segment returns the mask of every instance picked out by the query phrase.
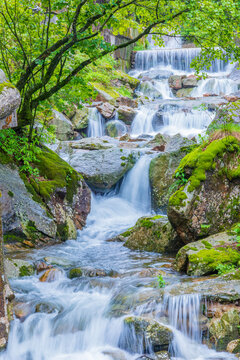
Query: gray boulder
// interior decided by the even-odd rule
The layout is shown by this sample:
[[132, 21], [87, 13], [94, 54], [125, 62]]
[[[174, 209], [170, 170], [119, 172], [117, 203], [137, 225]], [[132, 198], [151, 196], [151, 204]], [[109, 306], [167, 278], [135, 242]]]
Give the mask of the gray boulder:
[[66, 140], [70, 140], [73, 136], [74, 134], [73, 129], [73, 125], [71, 121], [64, 115], [56, 110], [53, 110], [53, 117], [51, 121], [50, 120], [50, 124], [55, 126], [55, 130], [56, 138], [63, 141]]

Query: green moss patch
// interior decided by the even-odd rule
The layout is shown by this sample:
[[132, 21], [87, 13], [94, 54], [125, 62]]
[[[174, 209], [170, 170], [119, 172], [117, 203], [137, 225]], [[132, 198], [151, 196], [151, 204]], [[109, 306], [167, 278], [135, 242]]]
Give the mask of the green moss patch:
[[183, 186], [181, 189], [177, 191], [170, 197], [169, 201], [169, 205], [178, 207], [182, 207], [185, 206], [186, 202], [185, 204], [184, 200], [187, 199], [187, 195], [181, 190], [183, 190]]
[[47, 179], [38, 181], [31, 179], [30, 183], [34, 189], [44, 200], [48, 200], [57, 188], [66, 188], [66, 198], [70, 204], [73, 199], [73, 197], [77, 190], [78, 182], [81, 178], [81, 175], [77, 173], [74, 169], [63, 160], [55, 153], [49, 149], [44, 148], [42, 152], [38, 155], [35, 165], [38, 169], [41, 177]]

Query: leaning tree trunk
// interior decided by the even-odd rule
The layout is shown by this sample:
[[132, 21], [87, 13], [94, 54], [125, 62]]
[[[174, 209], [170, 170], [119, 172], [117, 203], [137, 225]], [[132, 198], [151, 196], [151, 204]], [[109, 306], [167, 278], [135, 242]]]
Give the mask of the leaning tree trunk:
[[14, 296], [11, 290], [4, 272], [4, 265], [3, 242], [3, 236], [1, 216], [2, 216], [1, 201], [1, 191], [0, 194], [0, 349], [5, 347], [7, 343], [8, 334], [9, 330], [9, 323], [11, 316], [10, 303]]

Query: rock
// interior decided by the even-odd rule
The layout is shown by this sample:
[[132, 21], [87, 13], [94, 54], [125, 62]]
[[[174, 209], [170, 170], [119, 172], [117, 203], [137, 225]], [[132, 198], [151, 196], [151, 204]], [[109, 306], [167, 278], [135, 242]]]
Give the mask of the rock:
[[108, 274], [105, 270], [101, 269], [98, 269], [86, 268], [84, 269], [83, 270], [84, 276], [91, 277], [104, 277], [109, 275], [109, 272]]
[[42, 282], [52, 282], [58, 280], [62, 275], [62, 271], [56, 268], [52, 268], [45, 271], [44, 274], [38, 279]]
[[127, 133], [127, 128], [123, 121], [117, 120], [111, 120], [106, 123], [106, 128], [107, 134], [111, 137], [115, 137], [122, 136], [122, 135]]
[[[173, 337], [172, 331], [165, 326], [152, 319], [145, 318], [141, 317], [132, 316], [124, 318], [124, 325], [128, 332], [129, 336], [134, 336], [134, 333], [137, 338], [139, 343], [141, 343], [145, 351], [149, 350], [149, 345], [152, 346], [154, 352], [162, 350], [167, 350], [170, 343]], [[134, 347], [134, 344], [131, 345]]]
[[[232, 237], [225, 232], [214, 235], [208, 237], [203, 240], [196, 241], [189, 244], [180, 249], [176, 257], [175, 264], [175, 268], [177, 271], [181, 271], [185, 272], [189, 275], [193, 275], [198, 276], [211, 274], [217, 272], [217, 268], [219, 264], [237, 265], [240, 260], [240, 253], [232, 248], [233, 244]], [[204, 234], [204, 227], [203, 230]]]
[[14, 278], [22, 277], [26, 276], [30, 276], [34, 274], [34, 269], [32, 264], [31, 264], [27, 261], [19, 259], [15, 259], [5, 258], [4, 262], [5, 272], [7, 276], [9, 279]]
[[189, 281], [167, 286], [163, 289], [166, 296], [181, 296], [191, 294], [201, 295], [201, 297], [209, 301], [223, 303], [239, 303], [240, 299], [240, 275], [238, 272], [238, 277], [232, 280], [233, 279], [223, 276], [214, 278], [210, 277], [198, 278], [189, 282]]
[[140, 92], [146, 96], [151, 98], [154, 99], [160, 99], [162, 98], [162, 94], [154, 85], [154, 81], [143, 81], [145, 82], [141, 82], [139, 89]]
[[183, 88], [179, 90], [176, 92], [176, 97], [181, 98], [190, 96], [191, 93], [193, 89], [191, 88]]
[[182, 79], [182, 84], [183, 88], [192, 88], [197, 86], [197, 80], [196, 76], [192, 75], [190, 75], [187, 77]]
[[226, 350], [231, 353], [240, 353], [240, 339], [235, 339], [237, 340], [233, 340], [228, 343]]
[[233, 104], [229, 104], [226, 106], [222, 106], [218, 108], [217, 109], [216, 114], [213, 120], [208, 127], [206, 132], [209, 135], [213, 134], [216, 130], [217, 129], [222, 129], [224, 132], [224, 126], [226, 129], [226, 116], [231, 116], [233, 124], [235, 124], [239, 125], [240, 123], [240, 109]]
[[61, 257], [47, 256], [49, 257], [45, 257], [44, 260], [47, 263], [51, 265], [55, 265], [63, 267], [69, 267], [71, 265], [71, 261], [67, 260], [69, 259], [59, 258]]
[[21, 99], [19, 91], [10, 83], [8, 81], [6, 77], [4, 72], [0, 69], [0, 130], [3, 129], [11, 127], [16, 127], [17, 125], [17, 120], [16, 111], [20, 105], [21, 101]]
[[229, 102], [234, 102], [238, 100], [239, 100], [240, 96], [232, 95], [225, 95], [224, 98]]
[[125, 124], [130, 125], [131, 125], [132, 122], [137, 113], [138, 112], [131, 107], [125, 106], [126, 105], [121, 105], [118, 109], [118, 119], [123, 121]]
[[102, 352], [104, 353], [103, 354], [109, 357], [113, 360], [127, 360], [127, 358], [124, 352], [120, 350], [106, 350]]
[[15, 315], [18, 319], [23, 320], [28, 316], [33, 313], [34, 313], [34, 306], [28, 303], [18, 303], [13, 307], [13, 311]]
[[154, 68], [147, 71], [144, 71], [144, 73], [140, 74], [139, 79], [143, 79], [143, 77], [145, 77], [151, 79], [155, 79], [159, 80], [164, 79], [168, 79], [173, 73], [171, 71], [155, 69]]
[[167, 351], [162, 351], [158, 352], [155, 354], [156, 358], [156, 360], [171, 360], [170, 355]]
[[185, 151], [187, 152], [191, 150], [191, 146], [197, 145], [196, 144], [196, 142], [187, 138], [184, 137], [179, 134], [177, 134], [173, 136], [168, 139], [165, 150], [167, 152], [174, 152], [179, 150], [183, 152]]
[[80, 268], [73, 268], [75, 269], [71, 269], [69, 272], [69, 277], [70, 279], [82, 277], [82, 269]]
[[158, 134], [151, 140], [146, 144], [146, 147], [152, 147], [150, 148], [154, 147], [159, 146], [164, 146], [164, 150], [166, 146], [166, 145], [170, 138], [169, 136], [163, 135], [160, 133]]
[[175, 89], [173, 90], [178, 90], [182, 88], [182, 76], [178, 75], [171, 75], [168, 80], [170, 88]]
[[236, 339], [239, 347], [239, 324], [240, 320], [239, 311], [235, 310], [234, 308], [223, 314], [220, 318], [214, 318], [210, 321], [209, 326], [209, 330], [210, 340], [215, 346], [217, 351], [221, 351], [226, 350], [229, 342]]
[[177, 234], [173, 231], [172, 227], [166, 218], [167, 217], [159, 216], [158, 215], [153, 217], [143, 217], [138, 220], [135, 226], [131, 228], [121, 235], [126, 238], [125, 246], [131, 249], [159, 252], [162, 253], [174, 253], [180, 248], [181, 244], [178, 239]]
[[169, 199], [168, 214], [169, 219], [172, 225], [184, 243], [188, 243], [196, 240], [202, 237], [214, 234], [231, 227], [231, 225], [240, 221], [240, 192], [239, 155], [238, 151], [239, 147], [239, 141], [234, 137], [229, 136], [221, 139], [215, 140], [207, 144], [206, 143], [196, 148], [182, 159], [177, 170], [179, 178], [183, 181], [179, 190], [174, 193]]
[[106, 102], [101, 105], [99, 105], [97, 106], [97, 110], [100, 112], [103, 117], [107, 119], [111, 119], [115, 114], [115, 110], [116, 110], [114, 106], [107, 102]]
[[[69, 154], [73, 154], [73, 153], [75, 149], [90, 150], [102, 150], [111, 148], [115, 146], [115, 144], [111, 141], [115, 141], [114, 140], [107, 136], [106, 136], [102, 138], [93, 138], [93, 137], [81, 139], [77, 141], [71, 142], [67, 143], [69, 144], [65, 144], [69, 148], [65, 149]], [[61, 150], [59, 149], [60, 150], [60, 154], [61, 154]]]
[[51, 121], [50, 120], [50, 124], [55, 126], [55, 130], [56, 138], [63, 141], [66, 140], [70, 140], [73, 136], [74, 134], [73, 129], [73, 125], [71, 121], [64, 115], [56, 110], [53, 110], [53, 117]]
[[153, 207], [155, 211], [160, 210], [166, 210], [170, 196], [175, 192], [177, 188], [177, 183], [175, 186], [174, 184], [176, 180], [173, 179], [173, 176], [181, 160], [187, 153], [183, 150], [184, 151], [179, 150], [174, 152], [166, 153], [160, 155], [152, 160], [150, 164], [149, 174], [152, 193]]
[[[137, 108], [138, 106], [137, 100], [129, 98], [130, 97], [126, 97], [120, 96], [122, 97], [117, 98], [116, 102], [118, 107], [121, 108], [121, 107], [125, 107], [133, 109], [133, 108]], [[119, 109], [118, 110], [119, 112]]]
[[71, 119], [74, 129], [79, 130], [86, 129], [88, 125], [89, 119], [89, 108], [85, 107], [80, 108], [82, 109], [77, 109], [72, 119]]
[[109, 189], [113, 187], [124, 175], [130, 168], [134, 165], [135, 159], [132, 153], [128, 150], [116, 148], [109, 148], [111, 149], [92, 151], [78, 150], [74, 151], [70, 158], [70, 165], [82, 174], [87, 183], [94, 189], [103, 190]]
[[36, 270], [38, 275], [41, 272], [49, 269], [52, 268], [52, 265], [48, 265], [46, 262], [42, 261], [38, 261], [36, 264]]

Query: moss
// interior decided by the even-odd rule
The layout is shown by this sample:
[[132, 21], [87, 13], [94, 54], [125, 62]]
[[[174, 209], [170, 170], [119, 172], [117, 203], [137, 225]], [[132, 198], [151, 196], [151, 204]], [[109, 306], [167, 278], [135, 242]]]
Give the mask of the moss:
[[122, 168], [123, 167], [127, 164], [123, 162], [121, 164]]
[[10, 163], [13, 163], [13, 161], [10, 156], [0, 150], [0, 163], [4, 165], [6, 165]]
[[82, 272], [81, 268], [73, 268], [75, 269], [71, 269], [69, 272], [69, 277], [70, 279], [77, 278], [82, 276]]
[[230, 248], [219, 248], [217, 249], [205, 249], [201, 250], [196, 254], [189, 254], [188, 256], [189, 258], [189, 262], [197, 264], [202, 263], [209, 267], [212, 271], [216, 271], [217, 266], [220, 264], [231, 264], [236, 265], [240, 259], [240, 253], [237, 251]]
[[[194, 150], [185, 156], [181, 161], [178, 168], [175, 173], [179, 172], [180, 169], [184, 169], [188, 168], [193, 169], [191, 175], [188, 180], [189, 185], [188, 187], [188, 191], [191, 192], [200, 186], [201, 182], [206, 179], [206, 171], [215, 168], [214, 161], [216, 157], [221, 158], [225, 152], [239, 152], [239, 142], [234, 136], [229, 136], [224, 138], [212, 141], [211, 143], [205, 143]], [[236, 177], [239, 176], [238, 170], [233, 170], [231, 174]]]
[[187, 195], [182, 191], [183, 189], [182, 187], [181, 189], [177, 191], [170, 197], [169, 201], [169, 205], [178, 207], [182, 207], [185, 206], [186, 202], [185, 204], [184, 200], [187, 199]]
[[202, 240], [202, 244], [205, 245], [206, 248], [208, 249], [212, 249], [213, 248], [212, 244], [211, 244], [206, 240]]
[[190, 250], [194, 251], [198, 251], [198, 248], [194, 247], [189, 247]]
[[129, 237], [131, 235], [132, 231], [130, 229], [121, 234], [121, 236], [125, 237]]
[[39, 236], [39, 232], [36, 227], [35, 223], [33, 221], [29, 220], [26, 226], [25, 230], [27, 234], [29, 239], [31, 239], [31, 241], [32, 241], [36, 240]]
[[158, 215], [157, 215], [153, 217], [140, 218], [137, 222], [136, 225], [142, 227], [144, 227], [148, 229], [152, 227], [154, 224], [154, 220], [156, 220], [161, 218], [164, 216]]
[[9, 243], [24, 242], [22, 241], [26, 240], [26, 236], [24, 234], [20, 233], [18, 233], [20, 234], [16, 233], [9, 232], [3, 235], [4, 244], [5, 243]]
[[38, 156], [35, 165], [39, 170], [41, 176], [45, 178], [46, 180], [36, 182], [35, 180], [31, 180], [31, 184], [34, 189], [44, 200], [48, 200], [57, 188], [66, 188], [66, 198], [69, 203], [72, 203], [74, 194], [77, 192], [78, 181], [82, 178], [74, 169], [63, 160], [55, 153], [49, 149], [44, 148], [42, 152]]
[[66, 241], [68, 239], [69, 229], [67, 223], [65, 222], [66, 223], [58, 224], [57, 225], [57, 234], [61, 240]]
[[19, 272], [19, 276], [22, 277], [27, 276], [31, 276], [33, 273], [33, 268], [30, 266], [26, 266], [24, 265], [20, 267]]
[[12, 191], [8, 191], [8, 195], [13, 198], [14, 196], [13, 192]]
[[5, 88], [15, 88], [14, 85], [10, 84], [12, 83], [6, 82], [2, 82], [4, 83], [0, 83], [0, 95], [4, 89]]

